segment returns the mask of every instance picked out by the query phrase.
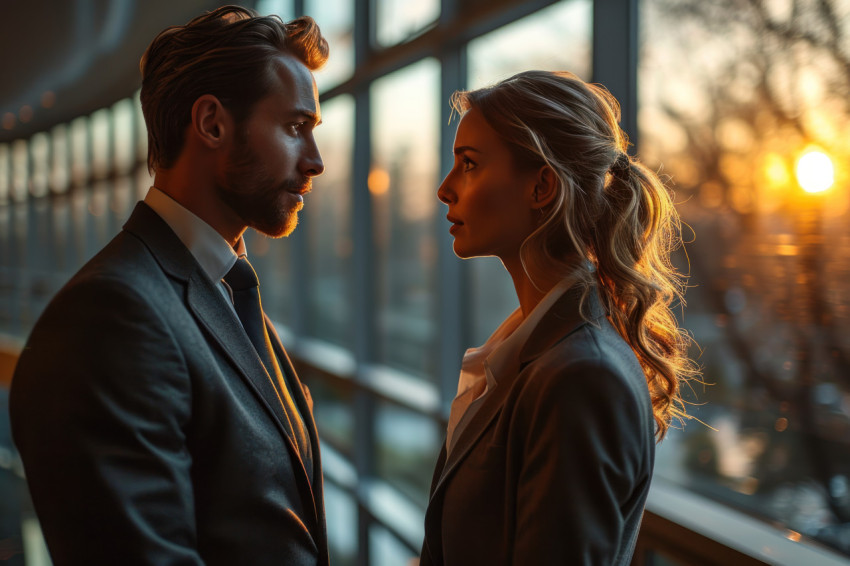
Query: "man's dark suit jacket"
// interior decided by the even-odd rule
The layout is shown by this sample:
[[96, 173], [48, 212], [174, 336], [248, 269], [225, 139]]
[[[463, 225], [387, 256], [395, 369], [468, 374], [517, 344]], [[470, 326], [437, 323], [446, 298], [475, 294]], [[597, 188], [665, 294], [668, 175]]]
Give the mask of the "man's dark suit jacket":
[[629, 565], [654, 467], [655, 426], [647, 384], [634, 353], [606, 319], [594, 291], [588, 298], [590, 324], [579, 315], [579, 293], [568, 290], [542, 318], [523, 347], [511, 374], [494, 375], [496, 383], [458, 438], [448, 459], [444, 445], [436, 468], [426, 517], [421, 566], [464, 566]]
[[303, 389], [271, 325], [272, 340], [295, 401], [305, 421], [313, 447], [315, 477], [310, 478], [283, 424], [284, 414], [273, 385], [227, 300], [166, 223], [144, 203], [139, 203], [121, 233], [72, 278], [43, 312], [19, 360], [11, 387], [10, 410], [15, 440], [23, 460], [31, 494], [52, 556], [56, 565], [311, 565], [328, 563], [321, 471], [317, 436], [308, 393]]

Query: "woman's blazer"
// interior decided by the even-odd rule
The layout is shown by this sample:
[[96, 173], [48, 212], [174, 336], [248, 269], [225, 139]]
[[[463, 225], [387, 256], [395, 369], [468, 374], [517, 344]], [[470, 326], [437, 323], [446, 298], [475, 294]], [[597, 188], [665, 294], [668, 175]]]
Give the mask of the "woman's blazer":
[[653, 413], [645, 377], [633, 352], [606, 318], [595, 292], [591, 291], [584, 307], [590, 321], [584, 320], [579, 311], [579, 292], [572, 290], [565, 293], [541, 319], [514, 362], [494, 377], [496, 383], [459, 437], [448, 459], [444, 444], [433, 479], [426, 519], [421, 565], [467, 566], [482, 565], [628, 565], [633, 551], [652, 474], [655, 442]]

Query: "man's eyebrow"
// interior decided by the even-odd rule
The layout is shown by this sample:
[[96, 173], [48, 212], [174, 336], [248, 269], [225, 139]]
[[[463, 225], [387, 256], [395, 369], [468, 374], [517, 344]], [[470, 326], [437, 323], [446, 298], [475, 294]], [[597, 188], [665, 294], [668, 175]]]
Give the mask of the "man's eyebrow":
[[316, 126], [322, 123], [321, 117], [315, 112], [307, 110], [297, 109], [290, 114], [290, 118], [302, 118], [309, 122], [314, 126]]
[[453, 153], [456, 155], [459, 155], [463, 153], [468, 151], [470, 152], [481, 153], [481, 151], [471, 146], [458, 146], [453, 149]]

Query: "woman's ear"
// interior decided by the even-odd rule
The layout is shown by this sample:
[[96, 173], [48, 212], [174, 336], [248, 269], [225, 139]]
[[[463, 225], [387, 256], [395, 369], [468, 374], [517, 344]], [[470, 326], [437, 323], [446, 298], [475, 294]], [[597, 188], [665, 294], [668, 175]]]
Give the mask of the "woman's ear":
[[202, 145], [212, 149], [217, 149], [223, 145], [232, 131], [232, 118], [227, 110], [222, 105], [218, 98], [208, 93], [198, 98], [192, 106], [191, 123], [191, 129]]
[[544, 165], [538, 170], [535, 185], [533, 189], [531, 205], [533, 209], [541, 209], [546, 207], [552, 203], [557, 195], [559, 182], [557, 176], [550, 166]]

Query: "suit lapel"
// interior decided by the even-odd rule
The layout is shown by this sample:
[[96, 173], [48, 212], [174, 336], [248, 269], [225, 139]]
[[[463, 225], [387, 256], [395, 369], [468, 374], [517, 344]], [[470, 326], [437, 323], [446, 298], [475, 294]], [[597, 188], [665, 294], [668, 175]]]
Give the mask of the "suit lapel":
[[299, 453], [286, 425], [284, 410], [275, 387], [235, 314], [219, 290], [164, 220], [147, 205], [140, 201], [123, 228], [143, 242], [167, 274], [186, 286], [185, 300], [188, 308], [205, 332], [227, 357], [272, 419], [287, 444], [299, 490], [313, 501], [316, 539], [318, 545], [323, 546], [326, 539], [319, 445], [315, 424], [305, 396], [289, 360], [272, 325], [266, 320], [271, 340], [294, 399], [301, 413], [313, 444], [314, 480], [312, 488]]
[[[295, 456], [301, 464], [302, 489], [308, 490], [314, 503], [314, 509], [316, 520], [316, 527], [324, 533], [326, 529], [324, 518], [324, 511], [319, 441], [311, 404], [307, 399], [302, 385], [271, 321], [266, 316], [266, 324], [270, 339], [276, 356], [290, 392], [307, 430], [312, 447], [313, 465], [313, 475], [312, 482], [308, 480], [305, 467], [301, 461], [299, 452], [295, 450]], [[326, 540], [323, 535], [320, 540]]]
[[[491, 422], [496, 418], [505, 402], [511, 387], [508, 376], [496, 376], [495, 387], [486, 394], [479, 407], [467, 425], [460, 433], [451, 452], [445, 458], [445, 463], [442, 468], [442, 472], [432, 491], [432, 500], [451, 474], [465, 458], [480, 439]], [[488, 374], [491, 369], [487, 368]]]
[[[484, 398], [480, 407], [460, 434], [452, 451], [445, 460], [442, 470], [432, 486], [431, 497], [432, 503], [453, 472], [465, 458], [479, 441], [492, 421], [497, 417], [505, 403], [517, 376], [525, 366], [585, 323], [584, 313], [592, 322], [605, 314], [600, 304], [595, 288], [589, 289], [582, 305], [583, 292], [581, 288], [572, 288], [564, 293], [543, 316], [521, 349], [517, 361], [498, 370], [501, 374], [494, 374], [489, 364], [485, 360], [485, 369], [495, 386]], [[445, 451], [445, 445], [439, 462], [442, 463]]]
[[[285, 417], [276, 389], [235, 314], [227, 304], [223, 296], [187, 249], [162, 218], [143, 202], [139, 202], [123, 228], [137, 237], [146, 245], [165, 272], [185, 285], [186, 291], [185, 300], [188, 308], [205, 331], [226, 355], [237, 370], [238, 374], [256, 395], [261, 404], [271, 415], [275, 424], [286, 441], [293, 460], [300, 462], [298, 453], [285, 425]], [[295, 472], [306, 480], [306, 474]]]
[[272, 415], [275, 423], [286, 440], [295, 459], [298, 455], [290, 436], [278, 394], [265, 368], [235, 315], [227, 305], [224, 298], [208, 278], [199, 268], [187, 281], [187, 305], [201, 325], [226, 355], [237, 369], [239, 374], [257, 395], [263, 405]]

